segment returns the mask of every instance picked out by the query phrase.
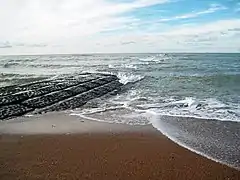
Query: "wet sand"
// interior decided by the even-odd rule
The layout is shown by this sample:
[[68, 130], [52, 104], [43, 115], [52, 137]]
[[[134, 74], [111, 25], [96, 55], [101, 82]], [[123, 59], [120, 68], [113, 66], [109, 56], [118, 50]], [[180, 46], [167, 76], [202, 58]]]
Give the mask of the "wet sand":
[[170, 139], [184, 146], [204, 155], [210, 157], [215, 160], [236, 168], [240, 170], [240, 123], [232, 121], [223, 121], [211, 119], [198, 119], [190, 117], [162, 116], [160, 121], [156, 121], [154, 125], [156, 127], [162, 132], [167, 135]]
[[[61, 118], [58, 118], [60, 124], [55, 124], [51, 127], [55, 133], [51, 134], [47, 133], [40, 135], [34, 134], [32, 130], [30, 134], [20, 135], [20, 132], [25, 131], [30, 127], [23, 123], [17, 124], [19, 128], [18, 134], [11, 134], [2, 133], [0, 136], [0, 180], [29, 179], [77, 179], [110, 180], [121, 179], [125, 180], [132, 179], [144, 180], [149, 179], [173, 179], [186, 180], [231, 179], [236, 180], [240, 179], [240, 171], [228, 167], [205, 158], [177, 145], [168, 139], [159, 132], [150, 126], [133, 126], [110, 124], [87, 121], [79, 122], [78, 131], [69, 134], [65, 132], [73, 129], [68, 129], [60, 128], [63, 134], [56, 130], [62, 123]], [[52, 116], [44, 117], [39, 119], [52, 119]], [[42, 131], [53, 122], [42, 127]], [[64, 121], [73, 119], [75, 117], [70, 117]], [[10, 130], [17, 129], [14, 125]], [[5, 125], [6, 132], [8, 126]], [[41, 128], [37, 128], [39, 133]], [[77, 122], [73, 124], [76, 126]]]

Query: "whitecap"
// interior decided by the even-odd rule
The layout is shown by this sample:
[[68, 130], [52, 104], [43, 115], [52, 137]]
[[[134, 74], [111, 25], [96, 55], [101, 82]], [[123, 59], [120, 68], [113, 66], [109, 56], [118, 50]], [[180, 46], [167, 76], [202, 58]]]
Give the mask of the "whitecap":
[[145, 77], [140, 75], [135, 75], [131, 73], [127, 73], [119, 72], [117, 75], [117, 77], [121, 80], [119, 81], [123, 84], [126, 84], [139, 81], [143, 79]]

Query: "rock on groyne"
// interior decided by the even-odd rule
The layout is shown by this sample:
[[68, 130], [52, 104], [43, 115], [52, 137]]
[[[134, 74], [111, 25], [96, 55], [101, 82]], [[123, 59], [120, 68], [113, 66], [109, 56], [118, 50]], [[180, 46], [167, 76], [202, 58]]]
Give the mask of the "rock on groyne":
[[2, 120], [13, 117], [23, 115], [29, 112], [42, 113], [42, 112], [57, 111], [77, 108], [83, 105], [92, 99], [97, 98], [115, 90], [118, 90], [122, 85], [117, 77], [113, 75], [99, 74], [93, 74], [88, 73], [84, 74], [81, 74], [70, 76], [53, 79], [44, 80], [21, 85], [17, 85], [2, 87], [0, 89], [0, 119]]

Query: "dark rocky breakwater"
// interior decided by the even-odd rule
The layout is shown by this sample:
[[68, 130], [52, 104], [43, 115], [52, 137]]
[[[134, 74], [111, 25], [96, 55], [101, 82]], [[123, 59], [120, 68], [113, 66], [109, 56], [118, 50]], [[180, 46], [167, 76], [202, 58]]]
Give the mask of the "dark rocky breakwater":
[[53, 79], [49, 79], [30, 83], [21, 85], [8, 86], [0, 88], [0, 120], [8, 119], [9, 118], [23, 115], [29, 112], [38, 113], [42, 113], [52, 111], [57, 111], [77, 108], [83, 105], [89, 101], [109, 93], [120, 89], [122, 85], [117, 77], [113, 75], [99, 74], [93, 74], [87, 73], [85, 74], [81, 74]]

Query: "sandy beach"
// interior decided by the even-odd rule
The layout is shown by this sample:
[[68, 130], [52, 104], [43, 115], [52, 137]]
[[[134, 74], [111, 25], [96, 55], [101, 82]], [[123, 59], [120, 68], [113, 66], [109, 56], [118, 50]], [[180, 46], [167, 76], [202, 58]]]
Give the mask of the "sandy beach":
[[[0, 180], [29, 179], [99, 179], [97, 180], [128, 179], [183, 179], [196, 180], [201, 179], [205, 180], [209, 179], [240, 179], [240, 171], [228, 167], [205, 158], [175, 144], [149, 125], [147, 126], [132, 126], [116, 124], [110, 124], [92, 121], [80, 120], [75, 117], [62, 115], [47, 115], [49, 116], [31, 117], [28, 119], [34, 119], [25, 123], [20, 119], [17, 125], [19, 130], [17, 134], [12, 134], [2, 133], [0, 137]], [[67, 120], [75, 125], [75, 133], [69, 133], [68, 130], [72, 130], [69, 125], [66, 130], [60, 128], [63, 120]], [[41, 122], [38, 120], [43, 120], [42, 127], [38, 127], [38, 134], [31, 133], [27, 135], [27, 129]], [[43, 130], [58, 129], [59, 126], [60, 131], [52, 130], [56, 133], [39, 133]], [[11, 122], [9, 127], [5, 124], [4, 128], [16, 127], [16, 124]], [[56, 120], [53, 128], [49, 125], [57, 118], [58, 124]], [[50, 123], [44, 123], [45, 118]], [[28, 126], [29, 122], [35, 123]], [[79, 127], [76, 128], [78, 122]], [[25, 136], [22, 132], [25, 131]]]

